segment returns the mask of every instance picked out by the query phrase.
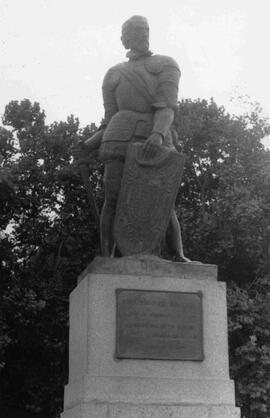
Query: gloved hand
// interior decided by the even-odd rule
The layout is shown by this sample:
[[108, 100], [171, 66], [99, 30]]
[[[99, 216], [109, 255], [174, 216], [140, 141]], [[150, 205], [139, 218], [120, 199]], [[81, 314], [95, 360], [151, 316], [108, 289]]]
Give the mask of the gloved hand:
[[157, 151], [161, 146], [163, 142], [163, 140], [162, 135], [156, 132], [153, 132], [146, 141], [144, 145], [144, 158], [146, 159], [150, 159], [154, 157], [156, 155]]
[[71, 148], [74, 159], [77, 163], [87, 163], [89, 159], [89, 153], [87, 147], [84, 143], [84, 141], [78, 141], [77, 143], [73, 144], [72, 148]]

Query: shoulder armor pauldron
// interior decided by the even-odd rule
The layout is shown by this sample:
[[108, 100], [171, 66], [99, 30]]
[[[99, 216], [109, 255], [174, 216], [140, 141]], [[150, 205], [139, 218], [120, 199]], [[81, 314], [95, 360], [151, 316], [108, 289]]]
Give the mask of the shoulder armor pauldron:
[[120, 69], [123, 64], [121, 63], [122, 64], [118, 64], [108, 70], [105, 76], [104, 80], [103, 85], [113, 88], [117, 86], [120, 80]]
[[179, 67], [176, 61], [172, 58], [167, 56], [159, 55], [154, 55], [150, 57], [145, 61], [145, 66], [148, 72], [155, 74], [157, 74], [161, 73], [164, 67], [173, 67], [179, 70], [180, 73], [180, 71]]

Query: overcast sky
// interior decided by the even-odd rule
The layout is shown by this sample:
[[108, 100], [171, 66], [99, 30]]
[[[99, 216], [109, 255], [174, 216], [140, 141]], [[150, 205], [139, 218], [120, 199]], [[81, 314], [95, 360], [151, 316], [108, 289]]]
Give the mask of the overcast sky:
[[213, 98], [231, 112], [237, 112], [240, 108], [239, 102], [230, 98], [248, 94], [252, 101], [260, 102], [266, 115], [270, 116], [270, 99], [269, 95], [270, 75], [269, 43], [270, 37], [269, 13], [270, 5], [269, 0], [225, 0], [171, 0], [167, 1], [117, 0], [0, 0], [0, 114], [3, 114], [5, 105], [11, 100], [21, 100], [28, 97], [31, 101], [38, 101], [47, 116], [47, 122], [66, 119], [71, 113], [79, 117], [82, 126], [92, 122], [100, 123], [103, 113], [101, 90], [101, 83], [107, 68], [124, 60], [126, 52], [120, 42], [121, 24], [133, 14], [141, 14], [148, 18], [150, 26], [150, 47], [153, 52], [173, 56], [178, 62], [182, 71], [179, 98]]

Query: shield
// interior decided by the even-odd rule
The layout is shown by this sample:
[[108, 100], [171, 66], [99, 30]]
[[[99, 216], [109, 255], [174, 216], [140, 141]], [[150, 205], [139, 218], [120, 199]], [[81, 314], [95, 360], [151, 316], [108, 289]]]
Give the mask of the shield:
[[156, 254], [159, 252], [160, 242], [165, 235], [180, 183], [184, 165], [184, 156], [173, 149], [162, 147], [157, 147], [155, 152], [150, 159], [145, 159], [144, 154], [144, 145], [140, 143], [132, 143], [128, 149], [116, 212], [114, 226], [114, 237], [116, 244], [123, 256], [139, 254]]

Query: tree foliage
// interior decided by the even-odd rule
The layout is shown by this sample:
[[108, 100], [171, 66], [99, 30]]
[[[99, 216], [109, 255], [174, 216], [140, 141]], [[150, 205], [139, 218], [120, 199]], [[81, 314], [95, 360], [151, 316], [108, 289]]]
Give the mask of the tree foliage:
[[269, 397], [270, 383], [269, 379], [270, 371], [270, 340], [269, 277], [269, 276], [259, 278], [246, 289], [240, 288], [234, 285], [228, 290], [229, 312], [230, 348], [231, 370], [231, 375], [236, 381], [236, 393], [239, 405], [242, 407], [242, 414], [246, 417], [254, 418], [269, 417], [270, 401]]
[[[67, 122], [54, 123], [48, 127], [45, 123], [45, 116], [37, 103], [31, 104], [27, 99], [20, 103], [12, 101], [6, 108], [3, 122], [12, 128], [12, 132], [5, 130], [3, 134], [5, 165], [12, 173], [12, 178], [16, 192], [16, 202], [5, 212], [2, 227], [1, 254], [1, 319], [3, 332], [0, 340], [1, 368], [1, 387], [6, 404], [16, 405], [43, 418], [55, 416], [62, 409], [63, 385], [67, 378], [68, 299], [69, 293], [76, 284], [76, 277], [94, 256], [97, 242], [97, 234], [92, 217], [88, 210], [84, 192], [78, 171], [72, 162], [71, 147], [75, 140], [89, 135], [96, 127], [91, 126], [82, 131], [79, 130], [79, 121], [73, 117], [69, 117]], [[98, 200], [101, 200], [100, 174], [96, 171], [92, 176]], [[8, 231], [3, 231], [9, 224]]]
[[[0, 128], [0, 143], [3, 157], [1, 165], [3, 190], [1, 205], [1, 285], [0, 385], [2, 398], [6, 406], [20, 408], [20, 416], [27, 410], [28, 417], [47, 418], [58, 417], [62, 408], [63, 386], [67, 383], [68, 295], [76, 285], [76, 277], [98, 252], [98, 235], [94, 219], [89, 210], [78, 167], [74, 164], [71, 148], [76, 140], [85, 139], [96, 130], [94, 123], [81, 130], [78, 119], [72, 116], [65, 121], [46, 125], [44, 113], [38, 104], [25, 100], [21, 102], [13, 101], [7, 105], [3, 119], [4, 127]], [[267, 378], [270, 346], [268, 298], [269, 282], [267, 257], [263, 249], [265, 231], [270, 222], [270, 152], [264, 149], [261, 139], [270, 134], [269, 122], [262, 118], [260, 110], [256, 105], [250, 114], [233, 118], [214, 102], [185, 100], [179, 103], [175, 123], [179, 136], [179, 142], [187, 158], [182, 184], [177, 199], [176, 209], [182, 225], [185, 251], [189, 258], [219, 265], [219, 277], [228, 283], [228, 293], [231, 369], [232, 377], [236, 379], [238, 403], [242, 406], [246, 417], [268, 417], [270, 412], [269, 385]], [[98, 162], [90, 177], [99, 207], [103, 200], [102, 176], [104, 167]]]

